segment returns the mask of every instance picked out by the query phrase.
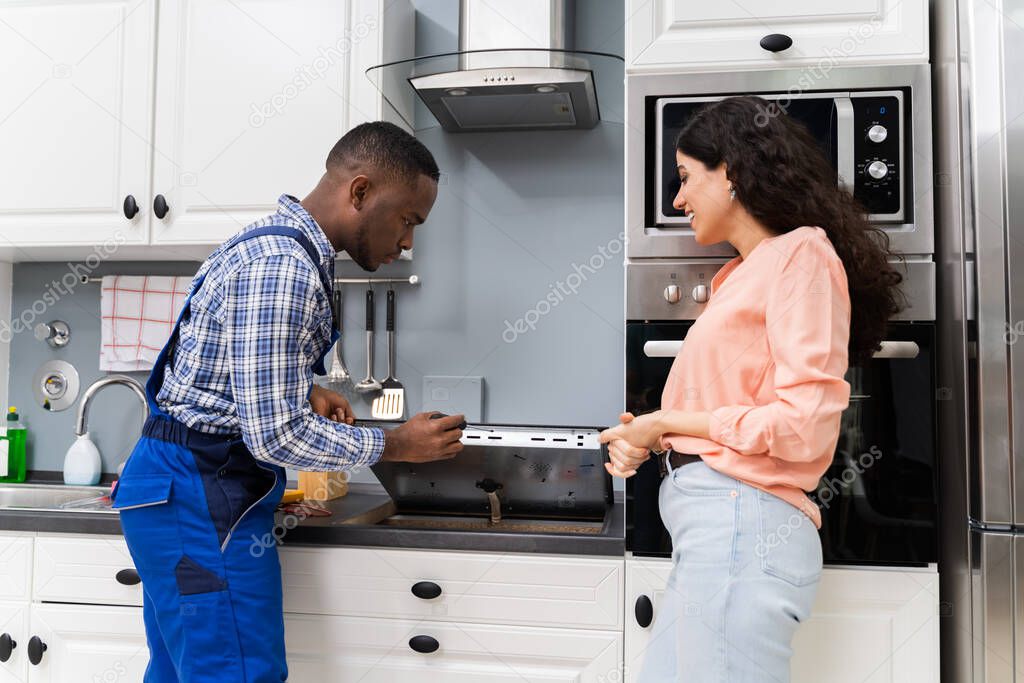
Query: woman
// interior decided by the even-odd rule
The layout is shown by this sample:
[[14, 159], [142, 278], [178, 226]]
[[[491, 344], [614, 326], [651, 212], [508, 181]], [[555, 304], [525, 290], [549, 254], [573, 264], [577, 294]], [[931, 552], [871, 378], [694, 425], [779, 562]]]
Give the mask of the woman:
[[629, 478], [654, 450], [663, 458], [668, 472], [659, 492], [660, 512], [673, 541], [673, 571], [659, 609], [640, 681], [734, 682], [788, 682], [792, 635], [810, 612], [822, 567], [819, 509], [804, 492], [814, 490], [832, 460], [850, 390], [844, 378], [849, 361], [868, 357], [880, 344], [888, 318], [900, 308], [899, 275], [890, 267], [886, 235], [866, 222], [863, 208], [836, 184], [836, 174], [807, 129], [758, 97], [735, 97], [707, 105], [690, 120], [675, 142], [680, 188], [673, 205], [690, 217], [696, 241], [704, 246], [726, 241], [740, 253], [713, 277], [709, 302], [690, 330], [667, 379], [660, 411], [640, 416], [622, 415], [621, 424], [601, 434], [610, 451], [609, 473]]

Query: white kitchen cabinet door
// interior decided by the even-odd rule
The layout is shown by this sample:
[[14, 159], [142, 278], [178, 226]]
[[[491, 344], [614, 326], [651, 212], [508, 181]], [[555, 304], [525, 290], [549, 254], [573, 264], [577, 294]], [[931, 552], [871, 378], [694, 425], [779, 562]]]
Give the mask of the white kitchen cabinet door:
[[27, 678], [28, 670], [27, 647], [29, 639], [29, 602], [16, 602], [0, 601], [0, 639], [7, 639], [5, 643], [0, 643], [0, 648], [6, 655], [6, 648], [10, 647], [10, 653], [5, 661], [0, 661], [0, 683], [23, 683]]
[[[745, 0], [741, 2], [697, 2], [693, 0], [626, 0], [626, 37], [627, 71], [663, 70], [686, 71], [788, 67], [804, 65], [819, 68], [819, 79], [827, 78], [826, 68], [856, 64], [925, 63], [928, 59], [928, 4], [926, 0], [846, 0], [825, 3], [815, 0]], [[792, 46], [780, 52], [771, 52], [759, 46], [761, 39], [768, 34], [784, 34], [792, 39]]]
[[793, 683], [815, 683], [826, 680], [830, 683], [934, 683], [940, 680], [939, 671], [939, 577], [936, 569], [877, 570], [865, 569], [825, 569], [811, 617], [797, 632], [793, 644], [792, 679]]
[[[801, 626], [794, 637], [791, 683], [934, 683], [939, 680], [939, 575], [935, 569], [852, 569], [828, 567], [824, 570], [810, 618]], [[642, 596], [648, 596], [653, 603], [655, 619], [671, 568], [670, 560], [646, 559], [626, 560], [626, 582], [625, 681], [638, 681], [652, 628], [639, 627], [634, 612], [636, 601]]]
[[[110, 258], [120, 245], [147, 243], [151, 137], [155, 0], [53, 0], [26, 2], [0, 1], [0, 63], [4, 64], [0, 112], [0, 257], [10, 260], [24, 259], [23, 247], [102, 246], [101, 258]], [[132, 220], [125, 217], [124, 202], [130, 194], [140, 208]]]
[[[622, 630], [623, 559], [523, 554], [409, 550], [378, 548], [293, 548], [285, 546], [281, 552], [285, 612], [403, 618], [593, 629]], [[440, 594], [427, 600], [413, 594], [413, 586], [427, 581]]]
[[33, 551], [33, 537], [30, 533], [5, 531], [0, 533], [0, 600], [29, 600], [31, 596], [31, 586]]
[[29, 682], [34, 683], [79, 683], [97, 681], [141, 681], [148, 661], [148, 649], [146, 645], [142, 608], [74, 605], [42, 604], [37, 603], [31, 607], [31, 635], [40, 639], [46, 648], [38, 665], [29, 664]]
[[[558, 629], [405, 620], [285, 614], [285, 623], [290, 681], [360, 681], [364, 683], [390, 683], [409, 680], [419, 683], [527, 683], [535, 681], [571, 683], [604, 683], [621, 680], [622, 637], [619, 632]], [[433, 640], [437, 650], [429, 653], [415, 651], [410, 643], [414, 638]]]
[[[299, 9], [290, 0], [163, 0], [160, 4], [154, 154], [153, 202], [162, 196], [169, 208], [162, 218], [153, 210], [153, 243], [172, 253], [175, 245], [217, 245], [254, 220], [273, 212], [282, 192], [303, 198], [322, 176], [328, 152], [354, 121], [380, 119], [380, 95], [363, 73], [371, 64], [360, 64], [359, 59], [374, 60], [380, 56], [379, 43], [387, 33], [382, 21], [401, 23], [400, 7], [407, 7], [411, 25], [412, 8], [401, 0], [382, 17], [383, 3], [358, 0], [305, 0]], [[405, 49], [414, 49], [410, 39]]]
[[637, 619], [637, 605], [645, 600], [649, 601], [653, 608], [653, 617], [657, 617], [662, 599], [673, 564], [668, 560], [644, 558], [645, 559], [627, 559], [626, 564], [626, 573], [624, 635], [625, 646], [624, 663], [624, 680], [628, 683], [639, 679], [653, 623], [641, 627]]

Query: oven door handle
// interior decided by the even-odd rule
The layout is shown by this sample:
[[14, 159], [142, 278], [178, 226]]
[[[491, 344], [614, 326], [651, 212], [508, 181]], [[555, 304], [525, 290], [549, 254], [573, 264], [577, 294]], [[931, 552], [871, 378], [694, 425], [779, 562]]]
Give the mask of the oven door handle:
[[[920, 353], [920, 347], [916, 342], [908, 341], [888, 341], [881, 341], [881, 348], [872, 355], [877, 359], [916, 359]], [[649, 358], [674, 358], [680, 350], [684, 342], [680, 340], [651, 340], [644, 343], [644, 354]]]
[[839, 186], [853, 195], [855, 184], [855, 120], [852, 99], [848, 97], [837, 96], [834, 100], [834, 104], [836, 119], [836, 161]]
[[873, 354], [873, 358], [880, 359], [916, 359], [920, 353], [920, 347], [916, 342], [908, 341], [882, 341], [880, 349]]
[[673, 358], [677, 355], [683, 344], [682, 340], [652, 340], [644, 343], [643, 351], [646, 357], [653, 358]]

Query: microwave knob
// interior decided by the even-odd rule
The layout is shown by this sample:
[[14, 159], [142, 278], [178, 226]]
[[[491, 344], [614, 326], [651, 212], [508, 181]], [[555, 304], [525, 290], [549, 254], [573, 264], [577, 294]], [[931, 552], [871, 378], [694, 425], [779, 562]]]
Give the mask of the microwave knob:
[[681, 290], [679, 286], [674, 284], [666, 287], [663, 293], [665, 300], [670, 304], [674, 304], [679, 302], [681, 298]]
[[887, 139], [888, 132], [885, 126], [879, 125], [877, 124], [870, 127], [867, 133], [867, 136], [870, 141], [874, 143], [882, 143]]
[[691, 293], [692, 299], [697, 303], [702, 304], [707, 302], [709, 297], [708, 286], [704, 284], [701, 284], [694, 287]]
[[868, 176], [876, 180], [880, 180], [886, 177], [888, 173], [888, 168], [885, 162], [877, 160], [872, 162], [866, 167], [865, 171]]

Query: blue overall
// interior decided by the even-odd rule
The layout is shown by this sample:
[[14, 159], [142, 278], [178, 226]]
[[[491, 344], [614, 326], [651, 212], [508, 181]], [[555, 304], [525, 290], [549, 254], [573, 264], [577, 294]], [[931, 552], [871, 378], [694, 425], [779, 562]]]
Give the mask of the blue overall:
[[[199, 432], [168, 416], [157, 404], [168, 356], [178, 337], [181, 321], [190, 315], [191, 299], [204, 283], [202, 275], [196, 281], [168, 341], [158, 357], [146, 387], [150, 414], [113, 494], [115, 509], [119, 510], [123, 532], [143, 585], [145, 626], [150, 658], [144, 680], [149, 683], [224, 681], [254, 683], [287, 681], [280, 568], [276, 547], [263, 539], [273, 539], [274, 512], [286, 485], [283, 467], [257, 462], [239, 435], [216, 435]], [[261, 235], [282, 235], [296, 239], [316, 264], [320, 263], [315, 248], [299, 230], [281, 226], [269, 226], [238, 234], [226, 248]], [[339, 335], [334, 324], [330, 346], [314, 365], [315, 374], [325, 374], [324, 360]], [[328, 274], [317, 265], [329, 301], [333, 286]]]

